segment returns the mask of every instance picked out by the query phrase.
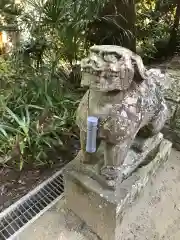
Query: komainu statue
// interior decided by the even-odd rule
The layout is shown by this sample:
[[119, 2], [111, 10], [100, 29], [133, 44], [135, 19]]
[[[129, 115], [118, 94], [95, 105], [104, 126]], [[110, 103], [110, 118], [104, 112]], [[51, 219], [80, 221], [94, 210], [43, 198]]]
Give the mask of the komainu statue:
[[[80, 130], [81, 146], [83, 157], [82, 164], [90, 164], [93, 158], [97, 157], [98, 149], [101, 144], [103, 151], [103, 164], [99, 173], [100, 178], [104, 179], [108, 186], [114, 186], [118, 179], [127, 178], [129, 174], [141, 165], [150, 154], [155, 150], [162, 139], [161, 130], [168, 116], [168, 110], [163, 95], [163, 91], [165, 83], [165, 75], [158, 70], [154, 69], [147, 70], [144, 66], [141, 57], [137, 55], [129, 50], [119, 46], [105, 46], [101, 45], [91, 47], [89, 56], [85, 59], [83, 59], [81, 64], [82, 70], [82, 86], [86, 86], [89, 88], [82, 100], [77, 111], [77, 124]], [[98, 118], [97, 135], [96, 143], [97, 147], [96, 151], [92, 154], [86, 151], [87, 139], [87, 116], [92, 116]]]

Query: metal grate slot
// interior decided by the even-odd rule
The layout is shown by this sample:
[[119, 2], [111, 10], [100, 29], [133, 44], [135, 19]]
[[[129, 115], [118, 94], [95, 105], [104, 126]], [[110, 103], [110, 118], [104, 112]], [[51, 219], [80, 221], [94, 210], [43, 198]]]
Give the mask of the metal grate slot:
[[36, 219], [60, 199], [63, 195], [64, 190], [64, 186], [62, 173], [63, 169], [57, 173], [52, 177], [43, 183], [16, 203], [11, 206], [6, 210], [0, 214], [0, 240], [12, 239], [30, 223]]

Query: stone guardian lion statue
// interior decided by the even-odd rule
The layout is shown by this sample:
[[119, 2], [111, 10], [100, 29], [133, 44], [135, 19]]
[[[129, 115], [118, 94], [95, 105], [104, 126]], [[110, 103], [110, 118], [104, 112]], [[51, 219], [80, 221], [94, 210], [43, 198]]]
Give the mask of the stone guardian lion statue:
[[168, 110], [163, 95], [164, 82], [165, 76], [160, 71], [155, 69], [147, 70], [144, 66], [141, 57], [129, 50], [119, 46], [100, 45], [91, 47], [89, 56], [81, 61], [82, 72], [82, 78], [81, 85], [89, 88], [79, 105], [77, 112], [77, 117], [76, 121], [80, 130], [81, 146], [84, 156], [83, 163], [88, 163], [88, 158], [85, 150], [87, 127], [87, 116], [95, 116], [99, 118], [98, 128], [97, 143], [103, 143], [104, 149], [104, 163], [99, 174], [107, 180], [112, 181], [118, 178], [126, 158], [129, 150], [133, 145], [137, 136], [140, 136], [145, 139], [151, 138], [159, 133], [164, 125], [168, 115]]

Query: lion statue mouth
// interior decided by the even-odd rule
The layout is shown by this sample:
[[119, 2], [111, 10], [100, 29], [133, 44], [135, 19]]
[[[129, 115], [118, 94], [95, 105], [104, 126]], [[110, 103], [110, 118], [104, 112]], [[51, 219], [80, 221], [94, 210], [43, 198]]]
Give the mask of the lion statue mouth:
[[121, 73], [120, 71], [118, 72], [113, 72], [109, 70], [110, 71], [105, 70], [107, 71], [97, 70], [92, 69], [94, 68], [88, 67], [90, 68], [86, 67], [88, 68], [83, 68], [82, 70], [83, 72], [88, 74], [91, 75], [97, 76], [100, 77], [102, 76], [107, 78], [112, 77], [116, 77], [114, 78], [121, 77]]

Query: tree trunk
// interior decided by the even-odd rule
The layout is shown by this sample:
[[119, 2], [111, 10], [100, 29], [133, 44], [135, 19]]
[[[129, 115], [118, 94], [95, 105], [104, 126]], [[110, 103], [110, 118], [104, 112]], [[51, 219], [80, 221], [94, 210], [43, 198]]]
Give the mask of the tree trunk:
[[177, 40], [178, 30], [180, 19], [180, 1], [178, 0], [176, 0], [176, 11], [175, 15], [174, 22], [170, 37], [169, 44], [168, 43], [169, 49], [168, 47], [169, 51], [169, 54], [172, 55], [175, 53], [176, 48], [177, 44]]
[[[128, 5], [128, 7], [126, 4], [127, 12], [126, 18], [127, 20], [127, 26], [128, 32], [129, 30], [131, 34], [129, 39], [127, 39], [128, 41], [127, 48], [131, 49], [132, 51], [136, 52], [136, 24], [135, 26], [136, 22], [136, 13], [135, 0], [129, 0]], [[124, 45], [126, 45], [125, 42]], [[126, 42], [126, 39], [125, 40]]]
[[99, 19], [95, 21], [89, 25], [89, 33], [87, 39], [93, 44], [115, 45], [119, 45], [131, 49], [129, 50], [136, 51], [136, 29], [135, 25], [136, 19], [135, 0], [111, 0], [105, 7], [100, 14]]

